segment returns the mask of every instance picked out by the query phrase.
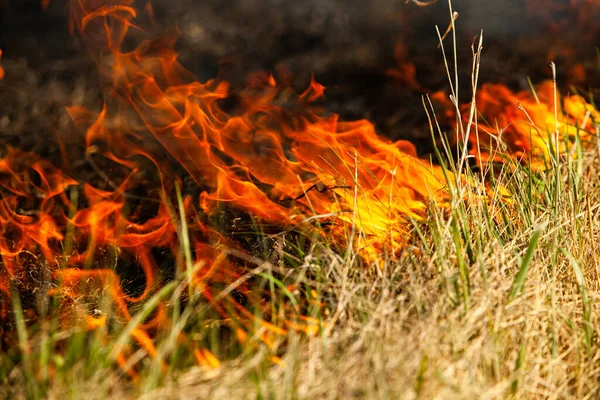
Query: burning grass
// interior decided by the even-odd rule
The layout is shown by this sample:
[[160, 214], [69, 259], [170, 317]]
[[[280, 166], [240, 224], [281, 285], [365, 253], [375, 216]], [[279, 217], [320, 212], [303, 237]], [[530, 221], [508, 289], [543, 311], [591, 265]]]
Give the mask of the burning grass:
[[[435, 162], [418, 159], [412, 144], [381, 139], [368, 121], [344, 122], [313, 105], [325, 89], [313, 80], [305, 92], [296, 94], [284, 80], [257, 74], [246, 89], [232, 96], [226, 82], [200, 83], [177, 62], [173, 35], [146, 41], [129, 52], [122, 48], [130, 30], [138, 30], [131, 1], [117, 1], [102, 5], [82, 0], [71, 2], [73, 30], [83, 37], [99, 69], [104, 101], [96, 110], [76, 105], [68, 109], [74, 124], [85, 136], [85, 159], [97, 175], [96, 181], [80, 181], [35, 153], [6, 148], [0, 164], [2, 199], [0, 211], [2, 270], [0, 277], [3, 353], [0, 366], [1, 394], [34, 397], [195, 397], [428, 397], [580, 396], [598, 392], [596, 286], [598, 270], [594, 255], [598, 220], [597, 163], [598, 112], [580, 96], [559, 96], [553, 83], [542, 84], [530, 93], [513, 94], [502, 86], [483, 86], [465, 107], [458, 102], [458, 82], [450, 78], [452, 95], [445, 108], [457, 131], [457, 147], [447, 141], [433, 116], [430, 120], [432, 136], [442, 138]], [[473, 86], [477, 86], [480, 45], [474, 54]], [[435, 115], [430, 102], [425, 101], [427, 115]]]

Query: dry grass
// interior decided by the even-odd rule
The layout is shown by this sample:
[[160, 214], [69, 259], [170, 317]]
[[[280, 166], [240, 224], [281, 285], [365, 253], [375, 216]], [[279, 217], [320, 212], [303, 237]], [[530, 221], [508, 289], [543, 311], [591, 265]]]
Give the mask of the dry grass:
[[[427, 223], [416, 225], [405, 257], [371, 269], [347, 264], [338, 254], [320, 251], [312, 268], [322, 272], [325, 285], [319, 296], [335, 299], [321, 335], [310, 337], [290, 336], [282, 363], [274, 365], [265, 361], [266, 354], [259, 353], [224, 364], [217, 370], [193, 368], [159, 389], [145, 394], [144, 398], [392, 398], [488, 398], [596, 398], [600, 393], [600, 380], [597, 300], [600, 296], [599, 271], [596, 255], [600, 204], [598, 166], [599, 147], [594, 143], [581, 144], [577, 138], [566, 144], [571, 154], [551, 154], [547, 171], [535, 173], [508, 159], [499, 174], [490, 170], [474, 173], [467, 163], [466, 152], [458, 151], [457, 169], [475, 180], [497, 176], [496, 184], [509, 190], [510, 201], [493, 196], [484, 202], [475, 200], [481, 192], [460, 182], [450, 182], [455, 194], [449, 214], [433, 206]], [[473, 85], [476, 89], [481, 43], [474, 51]], [[452, 92], [456, 97], [457, 76], [446, 63]], [[468, 137], [474, 124], [458, 129], [459, 137]], [[557, 144], [559, 132], [549, 127], [548, 138]], [[448, 160], [454, 150], [447, 147], [440, 158]], [[476, 124], [477, 111], [471, 108], [468, 120]]]
[[[441, 249], [421, 242], [419, 255], [411, 255], [397, 262], [390, 262], [376, 271], [356, 270], [349, 277], [345, 266], [331, 253], [328, 264], [333, 266], [326, 279], [337, 303], [332, 312], [338, 319], [326, 327], [321, 337], [292, 337], [281, 364], [269, 365], [261, 353], [224, 364], [218, 370], [192, 369], [161, 389], [149, 393], [143, 398], [431, 398], [546, 398], [596, 398], [600, 385], [599, 348], [597, 339], [598, 311], [595, 305], [600, 294], [596, 256], [596, 239], [600, 220], [596, 205], [600, 203], [595, 161], [597, 154], [589, 154], [585, 162], [588, 172], [583, 176], [584, 188], [576, 205], [569, 189], [561, 193], [558, 211], [541, 201], [530, 206], [537, 226], [544, 226], [521, 293], [511, 302], [509, 296], [532, 234], [532, 228], [518, 215], [509, 223], [514, 230], [502, 240], [490, 236], [477, 252], [476, 262], [469, 266], [470, 291], [468, 311], [459, 299], [457, 257], [469, 258], [466, 254], [455, 254], [451, 220], [444, 220], [435, 233], [446, 247]], [[468, 211], [466, 222], [476, 231], [476, 213]], [[577, 267], [583, 275], [583, 285], [578, 284]]]

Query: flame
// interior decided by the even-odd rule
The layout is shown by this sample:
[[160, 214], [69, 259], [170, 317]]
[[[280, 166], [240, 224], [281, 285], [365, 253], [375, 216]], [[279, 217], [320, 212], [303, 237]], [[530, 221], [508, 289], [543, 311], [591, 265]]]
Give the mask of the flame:
[[[174, 46], [177, 32], [169, 32], [162, 38], [146, 41], [130, 52], [120, 46], [131, 28], [137, 30], [133, 0], [108, 1], [82, 0], [70, 2], [71, 30], [82, 37], [100, 69], [104, 103], [99, 111], [76, 106], [67, 109], [75, 126], [85, 133], [87, 162], [98, 172], [99, 182], [79, 182], [35, 154], [7, 148], [0, 161], [0, 252], [3, 267], [0, 271], [0, 293], [8, 299], [15, 289], [21, 295], [37, 291], [41, 281], [52, 281], [42, 291], [61, 299], [62, 323], [70, 326], [78, 317], [68, 310], [82, 301], [91, 309], [103, 299], [111, 302], [115, 316], [97, 315], [90, 309], [82, 320], [87, 329], [96, 330], [115, 320], [122, 324], [132, 320], [132, 310], [140, 307], [170, 280], [161, 271], [155, 250], [161, 248], [178, 268], [177, 276], [192, 270], [188, 285], [229, 322], [232, 330], [242, 342], [253, 335], [272, 347], [278, 337], [291, 329], [317, 334], [319, 321], [292, 313], [279, 324], [248, 311], [249, 306], [268, 314], [263, 298], [250, 290], [245, 262], [231, 255], [231, 248], [244, 255], [243, 248], [223, 234], [223, 227], [213, 221], [225, 210], [237, 210], [281, 229], [300, 229], [329, 237], [336, 246], [352, 248], [369, 261], [397, 254], [405, 237], [408, 218], [423, 219], [429, 201], [445, 202], [447, 194], [441, 169], [415, 157], [415, 148], [406, 141], [392, 142], [378, 136], [369, 121], [342, 122], [336, 115], [326, 115], [311, 104], [325, 94], [325, 88], [313, 80], [304, 93], [297, 93], [285, 82], [278, 82], [273, 75], [255, 76], [244, 91], [236, 93], [237, 103], [228, 113], [220, 104], [232, 94], [227, 83], [213, 80], [201, 84], [178, 62]], [[125, 347], [115, 360], [134, 380], [137, 369], [127, 363], [136, 345], [151, 356], [156, 355], [152, 334], [170, 327], [172, 322], [162, 303], [153, 315], [132, 331], [133, 344]], [[201, 364], [216, 367], [219, 361], [207, 349], [190, 344], [190, 351]], [[133, 285], [122, 275], [123, 265], [137, 278]], [[8, 302], [1, 302], [1, 318], [9, 317]], [[196, 194], [178, 192], [187, 185], [195, 187]], [[221, 294], [231, 284], [237, 296]], [[187, 343], [183, 332], [180, 341]], [[244, 305], [236, 297], [244, 297]]]
[[[109, 298], [116, 315], [111, 318], [123, 324], [171, 279], [163, 275], [155, 251], [160, 248], [177, 268], [176, 277], [191, 272], [188, 286], [227, 321], [242, 343], [254, 336], [273, 348], [277, 337], [292, 329], [315, 335], [319, 321], [292, 313], [280, 324], [268, 319], [269, 311], [260, 294], [252, 292], [244, 259], [232, 256], [232, 249], [244, 255], [242, 246], [227, 237], [227, 230], [216, 221], [229, 210], [249, 215], [266, 225], [276, 225], [281, 230], [297, 229], [329, 238], [333, 245], [351, 249], [371, 263], [398, 255], [407, 234], [410, 219], [424, 219], [429, 203], [447, 204], [449, 195], [442, 169], [416, 157], [415, 147], [407, 141], [394, 142], [378, 136], [373, 125], [365, 120], [346, 122], [320, 111], [313, 103], [325, 94], [326, 89], [313, 80], [304, 93], [296, 93], [290, 85], [266, 74], [254, 75], [246, 89], [233, 94], [225, 81], [200, 82], [178, 62], [174, 46], [177, 32], [170, 31], [161, 38], [145, 41], [132, 51], [125, 51], [122, 45], [130, 29], [144, 32], [134, 22], [137, 13], [131, 0], [71, 0], [71, 30], [82, 37], [99, 67], [104, 101], [97, 111], [74, 105], [67, 110], [75, 126], [85, 133], [87, 162], [97, 170], [100, 182], [79, 182], [37, 155], [8, 148], [0, 161], [0, 255], [4, 264], [0, 274], [0, 291], [8, 298], [16, 287], [19, 292], [36, 290], [36, 273], [47, 275], [54, 283], [47, 293], [62, 298], [63, 324], [73, 324], [73, 317], [66, 310], [83, 299], [90, 305]], [[516, 121], [511, 93], [497, 86], [484, 87], [477, 101], [483, 112], [499, 121], [498, 126], [510, 126], [497, 135], [518, 151], [547, 153], [542, 128], [557, 123], [568, 136], [578, 132], [574, 124], [597, 118], [597, 112], [574, 96], [563, 99], [563, 113], [556, 121], [548, 119], [548, 105], [517, 96], [532, 121], [525, 124]], [[157, 352], [152, 335], [174, 325], [163, 303], [154, 314], [131, 332], [134, 342], [117, 355], [115, 361], [134, 379], [138, 375], [127, 359], [138, 346], [152, 358]], [[198, 347], [182, 333], [179, 338], [202, 365], [217, 368], [220, 361], [204, 347]], [[89, 312], [84, 319], [88, 330], [106, 326], [110, 318]], [[128, 286], [120, 271], [123, 264], [143, 278]], [[223, 99], [237, 98], [234, 105], [225, 109]], [[10, 312], [2, 301], [1, 317], [6, 318]], [[414, 79], [414, 71], [406, 70], [405, 79]], [[265, 317], [247, 310], [251, 306], [264, 313]], [[491, 124], [479, 131], [494, 132]], [[539, 98], [548, 94], [542, 87]], [[311, 301], [319, 304], [316, 294]]]
[[[475, 128], [476, 132], [470, 139], [472, 146], [470, 151], [480, 162], [495, 161], [502, 161], [504, 156], [530, 163], [533, 168], [541, 169], [549, 164], [552, 152], [557, 149], [561, 154], [570, 149], [577, 137], [583, 142], [589, 142], [596, 134], [594, 124], [600, 121], [600, 113], [580, 95], [561, 96], [555, 92], [553, 81], [547, 81], [538, 85], [534, 92], [530, 91], [514, 93], [502, 84], [485, 84], [478, 90], [476, 98], [477, 110], [481, 115]], [[463, 105], [463, 115], [468, 115], [467, 111], [471, 104]]]
[[[268, 223], [294, 226], [314, 216], [324, 216], [335, 221], [331, 232], [337, 241], [344, 241], [350, 225], [354, 225], [363, 235], [365, 247], [400, 240], [402, 228], [398, 223], [406, 217], [421, 218], [428, 199], [443, 194], [445, 185], [438, 168], [416, 158], [414, 147], [408, 142], [393, 143], [377, 136], [369, 121], [342, 122], [335, 116], [320, 116], [311, 110], [310, 103], [324, 94], [324, 87], [313, 81], [304, 93], [297, 95], [287, 86], [277, 84], [272, 76], [262, 82], [256, 81], [239, 95], [241, 112], [231, 116], [219, 107], [219, 101], [228, 96], [228, 83], [212, 81], [200, 84], [179, 64], [173, 46], [175, 38], [169, 35], [158, 40], [145, 42], [133, 52], [122, 52], [119, 45], [133, 24], [135, 12], [126, 1], [92, 9], [83, 1], [74, 6], [74, 24], [83, 37], [107, 50], [112, 63], [105, 72], [112, 83], [113, 101], [136, 112], [144, 124], [143, 128], [181, 165], [203, 190], [198, 202], [205, 213], [214, 215], [225, 205], [245, 211]], [[112, 153], [104, 155], [118, 162], [142, 149], [124, 143], [125, 135], [141, 136], [138, 127], [128, 126], [121, 109], [110, 116], [107, 105], [88, 132], [88, 145], [97, 140], [104, 141]], [[106, 28], [111, 26], [102, 40], [88, 32], [91, 24]], [[157, 155], [143, 154], [153, 160], [159, 172], [163, 169]], [[99, 60], [107, 54], [94, 54]], [[118, 121], [119, 129], [110, 128]]]
[[[5, 75], [5, 72], [1, 65], [0, 67], [0, 79], [3, 79]], [[2, 56], [2, 51], [0, 48], [0, 61]]]
[[428, 92], [417, 80], [417, 69], [415, 64], [410, 59], [408, 50], [403, 39], [396, 40], [394, 51], [394, 56], [396, 63], [394, 67], [389, 68], [386, 72], [387, 75], [393, 77], [397, 82], [406, 84], [411, 88], [419, 92], [424, 93]]

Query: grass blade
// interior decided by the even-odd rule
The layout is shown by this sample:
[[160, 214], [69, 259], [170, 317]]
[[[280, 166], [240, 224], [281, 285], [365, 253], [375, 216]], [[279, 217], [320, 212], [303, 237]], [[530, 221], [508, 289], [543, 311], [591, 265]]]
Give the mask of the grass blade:
[[593, 343], [594, 331], [592, 320], [591, 321], [592, 308], [587, 289], [583, 272], [574, 256], [566, 249], [560, 247], [560, 250], [569, 260], [573, 268], [579, 289], [582, 299], [583, 323], [583, 330], [586, 349], [588, 354], [591, 354], [591, 348]]
[[540, 226], [534, 230], [524, 257], [522, 261], [518, 272], [512, 285], [509, 296], [509, 302], [514, 300], [519, 294], [522, 290], [524, 286], [527, 276], [531, 261], [536, 250], [540, 235], [545, 228], [545, 226]]

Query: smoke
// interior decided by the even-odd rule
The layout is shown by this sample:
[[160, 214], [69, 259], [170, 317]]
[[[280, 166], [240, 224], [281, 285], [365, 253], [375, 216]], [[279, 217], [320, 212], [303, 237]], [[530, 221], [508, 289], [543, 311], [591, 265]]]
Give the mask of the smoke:
[[[386, 69], [393, 63], [393, 49], [398, 40], [417, 53], [428, 53], [435, 56], [438, 42], [435, 25], [443, 32], [450, 21], [448, 1], [442, 0], [428, 7], [419, 7], [414, 3], [401, 0], [300, 0], [151, 0], [157, 31], [171, 25], [177, 25], [181, 32], [180, 48], [183, 56], [202, 75], [210, 75], [224, 59], [237, 62], [244, 71], [272, 69], [281, 63], [295, 72], [305, 71], [318, 74], [343, 68]], [[504, 48], [512, 48], [514, 53], [531, 52], [531, 48], [523, 49], [520, 42], [543, 37], [546, 41], [546, 52], [549, 41], [561, 41], [566, 47], [579, 48], [595, 40], [598, 29], [593, 22], [599, 7], [586, 0], [518, 0], [507, 2], [488, 0], [454, 0], [451, 5], [460, 15], [458, 22], [460, 45], [464, 46], [483, 29], [487, 44]], [[68, 39], [68, 1], [52, 0], [47, 10], [42, 10], [39, 0], [1, 0], [0, 5], [1, 21], [0, 44], [9, 58], [21, 53], [33, 61], [40, 62], [48, 58], [60, 58], [79, 50], [72, 39]], [[148, 0], [136, 0], [137, 9], [144, 10]], [[149, 20], [143, 10], [138, 18]]]
[[[151, 34], [159, 35], [170, 26], [177, 26], [180, 34], [178, 49], [181, 62], [202, 80], [218, 77], [230, 81], [233, 91], [244, 86], [250, 73], [269, 70], [277, 75], [289, 70], [297, 90], [304, 90], [312, 75], [327, 87], [326, 108], [346, 119], [368, 118], [375, 123], [380, 132], [395, 138], [416, 139], [427, 136], [426, 119], [420, 105], [421, 92], [389, 76], [386, 72], [402, 61], [414, 65], [416, 82], [427, 91], [447, 90], [448, 84], [435, 26], [443, 33], [451, 20], [448, 1], [441, 0], [427, 8], [402, 0], [202, 0], [151, 0], [153, 15], [148, 14], [147, 0], [136, 0], [139, 25]], [[472, 58], [470, 48], [475, 36], [484, 30], [484, 48], [480, 82], [500, 82], [515, 90], [528, 89], [527, 77], [538, 83], [550, 76], [549, 61], [557, 61], [560, 83], [599, 86], [595, 48], [599, 30], [600, 7], [587, 0], [517, 0], [506, 2], [491, 0], [455, 0], [451, 3], [460, 16], [456, 22], [460, 80], [465, 87], [463, 100], [468, 99]], [[74, 76], [89, 75], [89, 64], [81, 60], [81, 44], [68, 33], [68, 1], [52, 0], [48, 9], [43, 11], [38, 0], [0, 0], [0, 46], [5, 64], [19, 58], [26, 59], [29, 66], [46, 74], [38, 79], [56, 79], [70, 85]], [[450, 54], [451, 38], [446, 38], [445, 48]], [[575, 73], [571, 70], [577, 63], [583, 65]], [[70, 65], [63, 61], [76, 58]]]

